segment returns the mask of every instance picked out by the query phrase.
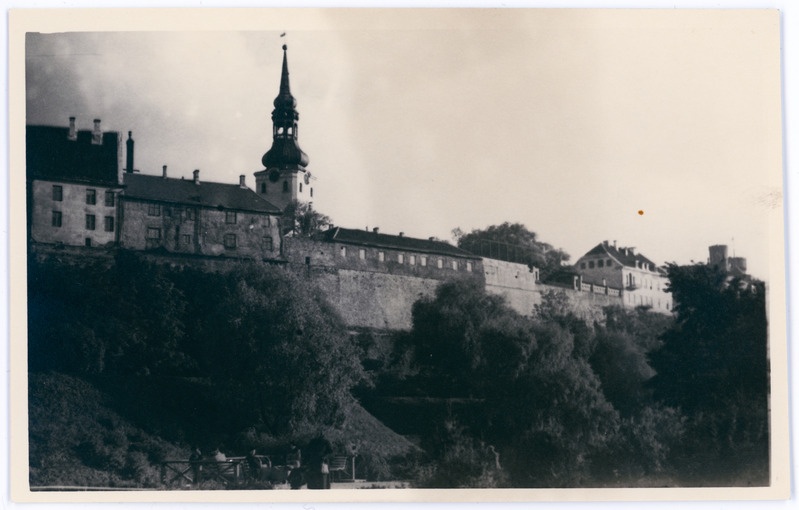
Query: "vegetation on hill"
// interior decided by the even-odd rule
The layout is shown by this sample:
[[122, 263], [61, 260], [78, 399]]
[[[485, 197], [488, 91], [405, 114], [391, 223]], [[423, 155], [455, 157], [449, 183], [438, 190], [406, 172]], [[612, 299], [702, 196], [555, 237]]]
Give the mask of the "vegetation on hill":
[[[389, 338], [376, 332], [351, 333], [310, 281], [278, 267], [244, 263], [222, 274], [150, 263], [134, 254], [120, 252], [114, 262], [106, 260], [71, 265], [53, 260], [29, 263], [30, 477], [32, 485], [158, 486], [158, 463], [175, 455], [185, 459], [193, 446], [208, 452], [219, 445], [230, 454], [243, 454], [251, 448], [277, 453], [324, 434], [339, 454], [358, 452], [359, 477], [374, 479], [404, 478], [421, 487], [556, 487], [700, 485], [760, 485], [768, 483], [768, 368], [764, 285], [732, 279], [705, 265], [669, 266], [670, 288], [676, 302], [674, 318], [639, 309], [606, 308], [603, 323], [587, 324], [574, 314], [561, 292], [549, 292], [529, 316], [522, 316], [472, 280], [445, 283], [413, 305], [413, 328]], [[410, 435], [415, 445], [391, 429]]]
[[[441, 285], [434, 297], [421, 299], [413, 308], [413, 330], [398, 340], [393, 362], [378, 385], [411, 398], [436, 397], [447, 410], [445, 419], [431, 420], [426, 430], [415, 429], [428, 456], [415, 469], [417, 484], [433, 487], [509, 486], [513, 487], [762, 485], [768, 483], [768, 379], [763, 285], [745, 286], [728, 282], [711, 268], [700, 266], [670, 266], [671, 288], [678, 303], [676, 319], [639, 309], [606, 308], [604, 323], [588, 325], [576, 317], [558, 292], [547, 293], [531, 318], [522, 316], [472, 282], [454, 282]], [[386, 416], [390, 424], [411, 428], [400, 413]]]
[[[279, 267], [243, 263], [227, 273], [211, 273], [191, 268], [175, 268], [147, 262], [135, 254], [120, 252], [115, 261], [88, 261], [79, 265], [31, 261], [29, 265], [29, 369], [32, 374], [57, 372], [87, 381], [100, 391], [113, 397], [109, 400], [125, 418], [187, 451], [190, 446], [199, 446], [207, 452], [222, 444], [243, 454], [253, 447], [275, 449], [287, 448], [290, 443], [301, 444], [322, 433], [337, 441], [339, 452], [350, 447], [347, 432], [364, 425], [372, 428], [350, 391], [365, 378], [360, 351], [335, 312], [309, 282]], [[371, 461], [362, 467], [363, 473], [374, 477], [387, 476], [387, 457], [411, 450], [413, 445], [384, 429], [377, 437], [388, 445], [368, 441], [362, 457]], [[31, 399], [32, 419], [46, 421], [50, 401]], [[31, 465], [39, 463], [39, 449], [31, 448]], [[130, 476], [129, 483], [146, 483]], [[43, 462], [40, 469], [48, 470], [51, 463]], [[158, 456], [147, 456], [154, 463]]]

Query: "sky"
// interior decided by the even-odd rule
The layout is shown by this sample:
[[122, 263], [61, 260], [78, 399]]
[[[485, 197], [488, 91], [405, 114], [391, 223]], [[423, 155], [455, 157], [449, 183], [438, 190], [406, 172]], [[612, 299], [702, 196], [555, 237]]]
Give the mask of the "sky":
[[94, 118], [101, 118], [103, 129], [134, 133], [136, 169], [157, 176], [165, 164], [171, 177], [188, 177], [199, 168], [201, 180], [235, 183], [243, 173], [252, 188], [261, 157], [271, 146], [271, 110], [279, 86], [283, 44], [287, 44], [291, 89], [298, 103], [300, 145], [310, 158], [315, 207], [341, 226], [449, 240], [455, 227], [467, 232], [507, 221], [523, 223], [543, 240], [578, 258], [604, 239], [635, 247], [656, 263], [706, 261], [710, 244], [727, 244], [737, 256], [747, 257], [751, 274], [767, 280], [774, 206], [781, 205], [779, 19], [761, 11], [573, 11], [533, 10], [386, 11], [310, 10], [259, 13], [246, 21], [174, 28], [169, 23], [135, 25], [138, 30], [115, 31], [99, 23], [91, 32], [30, 33], [26, 39], [26, 123], [65, 126], [74, 115], [79, 128], [90, 129]]

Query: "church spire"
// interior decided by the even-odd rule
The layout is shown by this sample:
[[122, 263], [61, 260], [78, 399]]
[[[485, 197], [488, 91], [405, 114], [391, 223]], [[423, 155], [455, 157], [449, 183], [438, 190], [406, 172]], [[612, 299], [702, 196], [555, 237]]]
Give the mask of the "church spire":
[[298, 125], [299, 115], [296, 109], [296, 99], [291, 95], [287, 57], [287, 46], [283, 45], [283, 58], [279, 92], [273, 103], [274, 109], [271, 116], [273, 125], [273, 139], [271, 148], [264, 154], [261, 160], [264, 168], [255, 173], [257, 191], [260, 196], [282, 209], [295, 202], [310, 202], [313, 198], [313, 189], [311, 185], [311, 175], [306, 168], [309, 162], [308, 157], [298, 145]]
[[262, 156], [262, 163], [268, 169], [273, 168], [282, 169], [304, 169], [309, 163], [308, 157], [301, 149], [297, 141], [298, 135], [298, 125], [299, 115], [296, 109], [296, 99], [291, 95], [287, 59], [287, 45], [282, 46], [284, 52], [279, 93], [273, 103], [275, 108], [272, 113], [273, 129], [273, 140], [272, 147]]

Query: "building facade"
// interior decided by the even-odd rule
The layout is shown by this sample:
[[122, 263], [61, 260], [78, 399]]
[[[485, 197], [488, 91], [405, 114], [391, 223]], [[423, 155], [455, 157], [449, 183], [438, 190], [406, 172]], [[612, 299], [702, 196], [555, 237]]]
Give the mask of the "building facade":
[[101, 132], [100, 119], [95, 119], [93, 130], [77, 130], [75, 117], [71, 117], [69, 127], [39, 126], [26, 126], [26, 174], [28, 214], [28, 237], [38, 243], [96, 247], [113, 245], [117, 241], [118, 225], [118, 198], [122, 188], [120, 184], [120, 146], [118, 132]]
[[240, 177], [239, 185], [200, 181], [199, 170], [195, 170], [192, 180], [169, 178], [165, 166], [162, 177], [132, 173], [124, 174], [125, 189], [120, 212], [121, 219], [120, 246], [131, 250], [160, 250], [171, 253], [256, 259], [276, 259], [280, 257], [280, 210], [246, 187], [244, 175]]
[[577, 260], [574, 267], [580, 276], [581, 285], [589, 285], [593, 288], [602, 287], [621, 293], [623, 306], [633, 308], [640, 306], [646, 306], [657, 312], [670, 313], [673, 308], [672, 295], [666, 291], [668, 280], [663, 269], [631, 247], [617, 247], [616, 242], [603, 241]]

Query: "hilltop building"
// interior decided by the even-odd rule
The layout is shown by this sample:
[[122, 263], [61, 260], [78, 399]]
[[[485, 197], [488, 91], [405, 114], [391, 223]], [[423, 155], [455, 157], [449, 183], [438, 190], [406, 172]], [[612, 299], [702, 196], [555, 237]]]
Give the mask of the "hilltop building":
[[574, 267], [580, 276], [581, 285], [599, 286], [614, 290], [621, 295], [625, 307], [649, 306], [655, 311], [669, 313], [673, 308], [672, 296], [666, 290], [668, 279], [664, 270], [642, 254], [636, 252], [635, 247], [617, 247], [616, 242], [603, 241], [577, 260]]
[[747, 262], [745, 257], [728, 257], [728, 247], [725, 245], [713, 245], [709, 247], [709, 254], [708, 265], [719, 268], [730, 276], [735, 277], [743, 277], [747, 276]]
[[68, 128], [28, 125], [27, 154], [29, 239], [32, 250], [39, 253], [68, 246], [77, 247], [78, 257], [120, 248], [144, 252], [170, 263], [203, 263], [223, 270], [228, 260], [244, 259], [285, 264], [287, 268], [312, 279], [351, 328], [410, 329], [412, 304], [422, 297], [432, 295], [443, 280], [471, 279], [491, 293], [504, 296], [508, 304], [521, 314], [530, 315], [548, 292], [564, 292], [576, 313], [589, 321], [601, 320], [604, 306], [650, 306], [655, 311], [671, 313], [671, 296], [665, 292], [666, 278], [653, 262], [632, 250], [603, 242], [578, 260], [574, 282], [542, 283], [538, 269], [527, 264], [481, 257], [435, 238], [423, 239], [336, 226], [307, 238], [280, 234], [289, 230], [280, 224], [287, 206], [295, 202], [310, 204], [313, 197], [312, 179], [307, 167], [309, 160], [298, 144], [298, 105], [290, 90], [286, 49], [283, 45], [281, 80], [272, 115], [272, 144], [261, 160], [264, 169], [255, 172], [255, 190], [247, 188], [245, 175], [235, 184], [201, 181], [199, 169], [189, 178], [170, 177], [164, 165], [160, 175], [145, 175], [135, 169], [133, 133], [128, 132], [126, 166], [121, 165], [121, 138], [117, 132], [102, 133], [98, 119], [92, 131], [77, 131], [72, 117]]
[[95, 247], [116, 244], [118, 232], [117, 196], [122, 189], [121, 183], [120, 146], [118, 133], [101, 131], [101, 119], [95, 119], [93, 130], [77, 130], [75, 117], [69, 117], [69, 127], [26, 126], [26, 141], [28, 236], [33, 242]]

